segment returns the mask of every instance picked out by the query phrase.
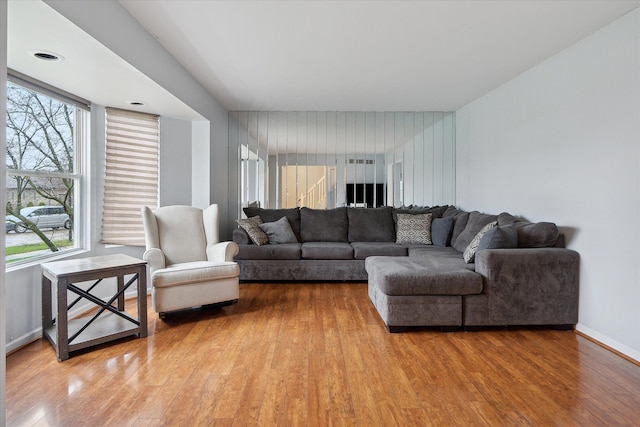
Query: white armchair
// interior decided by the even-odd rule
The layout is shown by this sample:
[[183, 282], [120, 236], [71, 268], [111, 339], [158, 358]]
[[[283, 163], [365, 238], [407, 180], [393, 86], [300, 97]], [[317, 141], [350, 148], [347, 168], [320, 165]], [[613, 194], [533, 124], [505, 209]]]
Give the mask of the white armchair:
[[152, 210], [146, 206], [142, 208], [146, 247], [143, 257], [150, 267], [150, 275], [152, 287], [152, 306], [162, 319], [166, 312], [198, 306], [214, 304], [226, 305], [236, 303], [239, 297], [239, 267], [232, 259], [238, 252], [238, 245], [233, 242], [219, 242], [219, 222], [218, 205], [213, 204], [204, 210], [188, 206], [167, 206]]

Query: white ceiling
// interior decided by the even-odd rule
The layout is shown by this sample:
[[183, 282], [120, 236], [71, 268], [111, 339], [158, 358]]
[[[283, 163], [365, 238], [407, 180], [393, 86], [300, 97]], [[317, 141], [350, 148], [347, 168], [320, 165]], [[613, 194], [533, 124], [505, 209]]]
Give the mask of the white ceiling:
[[525, 1], [246, 1], [158, 0], [154, 1], [120, 0], [121, 4], [210, 92], [229, 110], [312, 111], [454, 111], [590, 34], [640, 5], [640, 1]]
[[[640, 0], [570, 1], [292, 1], [120, 0], [121, 4], [210, 92], [229, 110], [299, 111], [452, 111], [456, 110], [640, 5]], [[9, 0], [8, 64], [11, 68], [99, 104], [144, 111], [179, 118], [198, 120], [203, 119], [183, 103], [41, 1]], [[37, 60], [27, 52], [35, 50], [51, 51], [66, 57], [63, 62], [49, 63]], [[136, 100], [146, 102], [144, 107], [133, 107], [127, 103]]]
[[[10, 0], [8, 4], [8, 67], [34, 78], [101, 105], [140, 111], [188, 120], [202, 120], [202, 117], [161, 87], [41, 1]], [[52, 52], [62, 56], [64, 60], [56, 62], [49, 62], [40, 60], [31, 55], [31, 51], [43, 51]], [[130, 105], [128, 101], [142, 101], [146, 105], [138, 107]]]

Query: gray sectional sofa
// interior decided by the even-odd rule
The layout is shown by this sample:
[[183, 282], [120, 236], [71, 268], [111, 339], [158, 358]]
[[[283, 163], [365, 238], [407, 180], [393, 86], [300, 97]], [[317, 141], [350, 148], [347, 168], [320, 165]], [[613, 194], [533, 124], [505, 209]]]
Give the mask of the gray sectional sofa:
[[[240, 281], [368, 281], [369, 296], [389, 331], [400, 331], [412, 326], [437, 326], [447, 328], [516, 325], [550, 325], [568, 329], [577, 323], [578, 306], [579, 255], [574, 251], [565, 249], [563, 237], [554, 223], [529, 223], [506, 213], [494, 215], [463, 211], [452, 206], [386, 208], [340, 208], [325, 210], [244, 208], [245, 215], [262, 223], [259, 227], [270, 232], [286, 218], [294, 237], [287, 243], [256, 245], [243, 227], [233, 231], [233, 239], [240, 247], [235, 260], [240, 265]], [[269, 241], [278, 241], [277, 237], [269, 233]]]

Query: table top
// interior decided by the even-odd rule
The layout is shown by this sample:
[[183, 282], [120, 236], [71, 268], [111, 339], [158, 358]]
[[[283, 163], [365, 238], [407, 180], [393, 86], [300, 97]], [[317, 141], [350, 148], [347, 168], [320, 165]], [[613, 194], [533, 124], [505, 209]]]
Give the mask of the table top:
[[110, 269], [145, 265], [146, 261], [124, 254], [108, 255], [84, 258], [56, 261], [45, 263], [42, 264], [42, 269], [47, 272], [57, 277], [66, 276], [79, 273], [85, 273], [97, 271], [102, 271]]

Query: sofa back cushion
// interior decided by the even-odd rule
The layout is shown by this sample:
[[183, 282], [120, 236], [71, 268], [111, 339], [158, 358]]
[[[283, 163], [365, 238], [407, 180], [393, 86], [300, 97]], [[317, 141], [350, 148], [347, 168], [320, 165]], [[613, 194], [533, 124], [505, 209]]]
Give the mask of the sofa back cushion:
[[453, 245], [457, 238], [464, 230], [466, 226], [469, 219], [469, 213], [462, 210], [458, 209], [454, 206], [449, 206], [445, 211], [442, 216], [443, 218], [452, 217], [454, 220], [454, 224], [450, 239], [450, 244]]
[[533, 223], [519, 219], [507, 213], [501, 213], [498, 217], [498, 225], [514, 224], [516, 228], [518, 236], [518, 247], [529, 248], [556, 247], [564, 247], [564, 241], [560, 234], [556, 224], [548, 222], [543, 222]]
[[517, 230], [518, 238], [518, 247], [527, 248], [536, 248], [553, 247], [557, 242], [559, 235], [558, 227], [554, 223], [546, 222], [531, 223], [529, 222], [516, 222], [515, 226]]
[[413, 205], [409, 206], [404, 206], [392, 209], [393, 211], [393, 220], [397, 225], [397, 214], [422, 214], [431, 213], [433, 219], [442, 217], [444, 213], [451, 207], [447, 205], [441, 206], [434, 206], [430, 207], [426, 206], [416, 206]]
[[343, 207], [339, 208], [322, 210], [323, 209], [312, 209], [304, 207], [300, 209], [300, 233], [302, 242], [347, 242], [349, 225], [347, 213], [347, 208]]
[[478, 211], [474, 211], [469, 214], [469, 218], [465, 228], [456, 239], [455, 242], [452, 237], [452, 245], [458, 252], [464, 252], [466, 248], [469, 244], [483, 227], [488, 224], [495, 221], [497, 222], [497, 215], [482, 214]]
[[391, 207], [382, 207], [378, 208], [348, 208], [347, 212], [348, 216], [348, 242], [391, 242], [395, 241], [395, 229]]
[[275, 222], [285, 216], [289, 221], [291, 228], [295, 235], [297, 240], [301, 241], [300, 229], [301, 225], [300, 220], [300, 212], [298, 208], [274, 209], [268, 209], [253, 207], [247, 207], [242, 209], [248, 218], [259, 215], [263, 223]]

